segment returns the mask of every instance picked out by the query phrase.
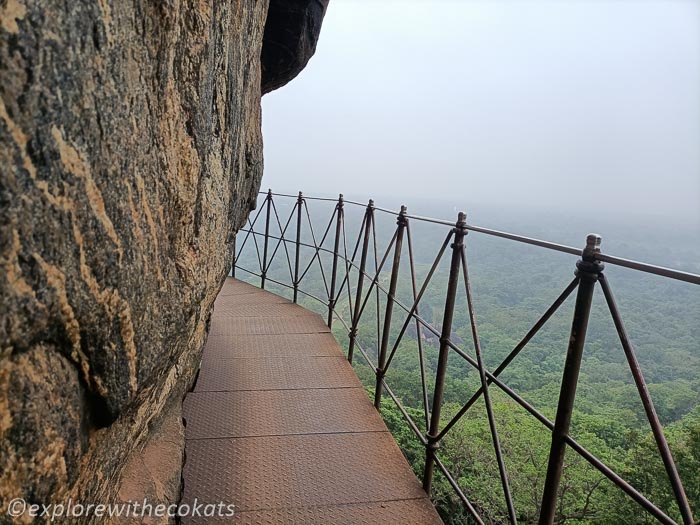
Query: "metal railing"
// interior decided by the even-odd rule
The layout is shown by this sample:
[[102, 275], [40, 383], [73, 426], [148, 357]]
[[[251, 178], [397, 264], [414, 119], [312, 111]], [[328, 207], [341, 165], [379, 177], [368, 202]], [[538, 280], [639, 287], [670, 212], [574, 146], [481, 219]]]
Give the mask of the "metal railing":
[[[262, 288], [269, 282], [291, 289], [295, 303], [302, 293], [327, 307], [327, 323], [330, 328], [336, 318], [348, 332], [349, 341], [347, 358], [351, 363], [357, 349], [376, 376], [374, 404], [378, 409], [384, 392], [389, 395], [426, 451], [423, 486], [430, 495], [435, 467], [443, 474], [476, 523], [484, 523], [476, 509], [439, 457], [440, 443], [479, 398], [483, 397], [509, 521], [514, 524], [517, 519], [490, 395], [490, 387], [495, 386], [518, 404], [552, 433], [539, 519], [539, 524], [552, 524], [556, 516], [557, 493], [562, 473], [566, 447], [572, 449], [661, 523], [674, 524], [674, 520], [572, 437], [569, 433], [594, 289], [600, 286], [614, 324], [684, 524], [695, 523], [685, 490], [659, 420], [633, 346], [629, 338], [604, 269], [607, 263], [700, 286], [700, 275], [684, 272], [604, 254], [600, 249], [601, 237], [589, 234], [582, 249], [467, 224], [465, 214], [460, 212], [455, 222], [408, 214], [405, 205], [398, 212], [376, 206], [372, 200], [365, 204], [343, 199], [333, 199], [273, 193], [270, 189], [265, 195], [262, 205], [240, 233], [246, 233], [235, 251], [233, 276], [238, 269], [258, 277]], [[496, 369], [490, 371], [485, 366], [476, 322], [468, 268], [465, 239], [469, 231], [579, 256], [574, 278]], [[555, 418], [552, 422], [498, 377], [575, 290], [577, 294]], [[425, 430], [413, 419], [386, 381], [386, 373], [411, 322], [415, 324], [421, 380], [423, 413]], [[456, 353], [479, 372], [480, 387], [445, 425], [441, 419], [448, 355]], [[410, 221], [441, 225], [449, 229], [421, 285], [417, 283]], [[420, 315], [421, 300], [442, 259], [449, 250], [450, 260], [442, 322], [439, 330]], [[452, 340], [453, 319], [460, 278], [463, 282], [475, 357], [470, 356]], [[376, 365], [358, 341], [358, 327], [374, 291], [376, 301], [377, 329], [381, 335]], [[430, 404], [422, 334], [423, 329], [439, 339], [439, 351], [432, 400]], [[375, 218], [377, 213], [396, 214], [396, 228], [382, 256], [378, 258]], [[404, 243], [408, 245], [408, 262], [411, 280], [412, 304], [406, 304], [395, 296]], [[317, 237], [307, 204], [308, 200], [334, 203], [333, 211], [322, 235]], [[364, 208], [364, 213], [358, 235], [350, 254], [345, 219], [346, 205]], [[300, 287], [315, 263], [328, 296], [320, 297]], [[268, 271], [278, 253], [285, 253], [290, 282], [271, 278]], [[251, 238], [255, 248], [259, 272], [239, 265], [240, 254]], [[394, 342], [389, 343], [394, 307], [400, 308], [407, 315]], [[288, 218], [283, 225], [274, 198], [295, 200]], [[339, 314], [337, 306], [342, 294], [347, 298], [351, 318], [347, 321]], [[300, 265], [301, 248], [311, 249], [315, 254], [305, 266]], [[390, 256], [391, 264], [388, 285], [382, 283], [380, 277]], [[254, 230], [263, 210], [265, 219], [264, 233]], [[322, 253], [331, 258], [330, 272], [322, 263]], [[332, 229], [333, 250], [323, 246]], [[374, 253], [373, 270], [367, 268], [371, 245]], [[293, 240], [286, 237], [293, 220], [296, 224]], [[358, 275], [353, 294], [350, 280], [353, 269]], [[380, 319], [380, 293], [385, 299], [384, 317]], [[269, 233], [273, 223], [278, 228], [279, 236]], [[301, 240], [305, 227], [311, 242]]]

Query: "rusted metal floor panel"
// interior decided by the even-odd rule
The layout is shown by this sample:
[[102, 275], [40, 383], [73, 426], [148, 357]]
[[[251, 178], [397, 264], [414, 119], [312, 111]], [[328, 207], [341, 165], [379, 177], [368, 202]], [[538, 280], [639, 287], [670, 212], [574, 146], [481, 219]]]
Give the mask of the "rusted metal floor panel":
[[[224, 297], [230, 295], [236, 295], [252, 293], [264, 295], [266, 292], [258, 287], [236, 279], [227, 278], [222, 288], [219, 293], [218, 297]], [[271, 294], [267, 293], [267, 295], [275, 295]]]
[[251, 335], [305, 333], [322, 333], [331, 331], [319, 315], [309, 312], [310, 316], [268, 317], [241, 317], [231, 318], [217, 317], [212, 319], [210, 335]]
[[330, 356], [339, 357], [343, 355], [331, 333], [320, 333], [318, 334], [282, 334], [245, 336], [241, 335], [221, 336], [210, 335], [206, 344], [203, 356], [204, 362], [233, 358], [278, 357], [323, 356]]
[[294, 304], [280, 303], [270, 303], [252, 304], [247, 301], [243, 304], [239, 302], [225, 306], [221, 311], [217, 316], [218, 319], [227, 319], [241, 317], [285, 317], [308, 316], [309, 311], [300, 306]]
[[368, 433], [276, 436], [224, 439], [190, 440], [187, 445], [187, 460], [185, 466], [184, 502], [209, 500], [236, 502], [238, 512], [254, 510], [281, 509], [298, 506], [336, 505], [422, 498], [424, 493], [389, 432], [371, 432]]
[[266, 292], [229, 278], [215, 304], [212, 325], [196, 387], [185, 399], [186, 447], [183, 502], [235, 503], [237, 514], [232, 518], [183, 518], [184, 524], [217, 523], [246, 524], [437, 524], [441, 521], [321, 317]]
[[[257, 293], [250, 292], [246, 293], [240, 293], [224, 296], [219, 295], [215, 301], [215, 308], [219, 308], [220, 311], [224, 311], [230, 307], [240, 307], [242, 304], [241, 301], [245, 301], [242, 305], [272, 304], [294, 304], [290, 300], [276, 295], [264, 292], [261, 294], [259, 289]], [[240, 297], [245, 294], [244, 298]]]
[[[368, 432], [385, 431], [385, 425], [362, 388], [342, 388], [338, 389], [275, 390], [232, 392], [194, 392], [187, 396], [184, 405], [184, 416], [187, 421], [186, 438], [191, 439], [326, 433]], [[218, 413], [217, 419], [209, 416], [212, 409]]]
[[195, 392], [214, 391], [262, 390], [359, 387], [360, 383], [351, 366], [344, 357], [300, 357], [293, 359], [271, 357], [251, 359], [228, 359], [215, 362], [209, 361], [203, 362], [195, 388]]

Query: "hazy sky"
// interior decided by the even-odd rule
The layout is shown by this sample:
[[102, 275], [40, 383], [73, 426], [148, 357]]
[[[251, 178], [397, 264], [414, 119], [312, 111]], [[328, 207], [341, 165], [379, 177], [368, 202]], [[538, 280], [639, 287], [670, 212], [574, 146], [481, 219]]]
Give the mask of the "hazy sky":
[[315, 57], [295, 81], [263, 98], [265, 161], [264, 189], [327, 195], [341, 192], [366, 197], [392, 196], [410, 203], [411, 198], [448, 196], [452, 200], [510, 205], [515, 204], [534, 209], [579, 207], [598, 214], [619, 206], [625, 214], [648, 211], [700, 225], [700, 1], [644, 0], [526, 1], [522, 0], [446, 1], [331, 0]]

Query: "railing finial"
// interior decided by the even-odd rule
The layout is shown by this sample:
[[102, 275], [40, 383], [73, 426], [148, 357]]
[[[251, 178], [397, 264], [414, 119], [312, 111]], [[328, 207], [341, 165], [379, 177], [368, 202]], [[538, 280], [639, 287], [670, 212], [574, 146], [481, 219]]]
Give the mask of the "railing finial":
[[462, 228], [466, 227], [466, 213], [462, 211], [461, 210], [458, 214], [457, 226]]
[[407, 225], [407, 206], [401, 204], [399, 213], [397, 217], [397, 224], [403, 226]]
[[599, 234], [591, 233], [587, 235], [586, 241], [586, 245], [582, 252], [582, 258], [585, 260], [595, 260], [595, 255], [601, 253], [601, 244], [602, 238]]

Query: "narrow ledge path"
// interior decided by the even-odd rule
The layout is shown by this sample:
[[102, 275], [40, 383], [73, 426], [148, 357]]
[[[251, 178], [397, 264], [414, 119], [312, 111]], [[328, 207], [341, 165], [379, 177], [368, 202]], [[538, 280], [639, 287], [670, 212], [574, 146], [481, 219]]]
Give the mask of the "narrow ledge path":
[[216, 300], [210, 332], [195, 389], [185, 398], [186, 454], [183, 503], [231, 503], [236, 506], [234, 518], [191, 517], [182, 519], [183, 524], [225, 523], [246, 524], [336, 524], [439, 525], [441, 520], [321, 317], [281, 297], [229, 277]]

